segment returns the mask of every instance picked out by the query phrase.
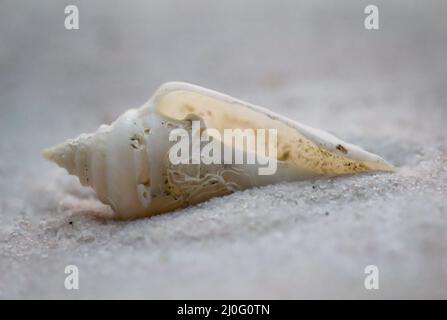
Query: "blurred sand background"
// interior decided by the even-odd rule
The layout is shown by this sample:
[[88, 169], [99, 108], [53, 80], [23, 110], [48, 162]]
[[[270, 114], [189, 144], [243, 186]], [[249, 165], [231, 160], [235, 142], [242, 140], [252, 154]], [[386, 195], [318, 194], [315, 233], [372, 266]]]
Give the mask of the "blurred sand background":
[[[197, 1], [2, 1], [0, 12], [0, 298], [447, 298], [447, 3], [443, 1]], [[171, 80], [186, 81], [209, 87], [271, 109], [306, 124], [321, 128], [377, 153], [401, 168], [397, 174], [376, 174], [307, 182], [286, 183], [242, 192], [162, 216], [128, 222], [109, 221], [96, 218], [94, 213], [104, 210], [91, 191], [40, 156], [40, 149], [109, 123], [128, 108], [141, 106], [162, 82]], [[369, 3], [380, 6], [380, 31], [368, 31], [363, 27], [364, 9]], [[80, 8], [80, 31], [64, 30], [64, 6], [75, 3]], [[80, 270], [80, 290], [68, 292], [64, 287], [64, 266], [75, 263]], [[365, 265], [376, 264], [380, 270], [380, 290], [366, 291], [363, 285]]]

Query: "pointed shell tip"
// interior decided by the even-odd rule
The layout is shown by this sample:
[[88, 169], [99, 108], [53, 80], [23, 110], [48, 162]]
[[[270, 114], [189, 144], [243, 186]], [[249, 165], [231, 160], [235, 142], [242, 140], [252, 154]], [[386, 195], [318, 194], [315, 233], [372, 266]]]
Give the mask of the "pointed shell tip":
[[44, 148], [46, 149], [42, 149], [41, 152], [42, 155], [46, 160], [53, 161], [53, 156], [54, 152], [53, 152], [52, 148]]

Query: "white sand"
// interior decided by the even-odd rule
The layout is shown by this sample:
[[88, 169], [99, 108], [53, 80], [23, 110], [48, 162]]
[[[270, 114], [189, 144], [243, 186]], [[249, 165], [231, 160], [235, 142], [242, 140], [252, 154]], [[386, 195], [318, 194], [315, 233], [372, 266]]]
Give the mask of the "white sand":
[[[364, 3], [357, 1], [307, 3], [266, 1], [166, 1], [142, 7], [142, 1], [126, 1], [127, 6], [103, 1], [76, 1], [81, 11], [80, 31], [63, 30], [64, 4], [59, 1], [28, 1], [2, 3], [0, 22], [0, 298], [433, 298], [447, 298], [447, 63], [447, 5], [442, 1], [375, 1], [381, 10], [379, 31], [370, 32], [363, 29]], [[399, 173], [363, 175], [312, 182], [286, 183], [238, 193], [170, 214], [128, 222], [114, 222], [95, 218], [95, 213], [105, 211], [92, 192], [40, 156], [39, 149], [111, 121], [128, 107], [136, 107], [145, 102], [160, 83], [170, 80], [183, 80], [206, 86], [269, 108], [304, 123], [324, 129], [379, 154], [401, 168]], [[68, 292], [64, 287], [64, 266], [75, 263], [80, 269], [80, 290]], [[366, 291], [363, 285], [365, 265], [376, 264], [380, 270], [380, 290]]]

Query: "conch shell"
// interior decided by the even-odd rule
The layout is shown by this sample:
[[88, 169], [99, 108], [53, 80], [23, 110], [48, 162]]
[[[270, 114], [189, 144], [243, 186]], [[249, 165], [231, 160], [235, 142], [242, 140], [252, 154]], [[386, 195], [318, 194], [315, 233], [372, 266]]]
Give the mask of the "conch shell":
[[[42, 151], [44, 156], [67, 170], [69, 174], [76, 175], [82, 185], [92, 187], [101, 201], [111, 206], [117, 218], [126, 219], [155, 215], [202, 202], [216, 196], [220, 196], [251, 187], [286, 181], [311, 179], [373, 171], [393, 172], [394, 168], [382, 158], [341, 140], [326, 132], [306, 126], [268, 110], [211, 90], [187, 83], [171, 82], [162, 85], [147, 103], [137, 109], [129, 109], [110, 125], [101, 125], [95, 133], [84, 134]], [[188, 139], [192, 140], [193, 130], [199, 130], [198, 134], [211, 127], [216, 135], [208, 135], [208, 141], [216, 141], [231, 151], [243, 150], [243, 156], [258, 155], [259, 162], [248, 164], [223, 161], [224, 153], [217, 155], [219, 161], [207, 164], [200, 161], [173, 163], [169, 155], [175, 142], [170, 135], [182, 129], [191, 134]], [[276, 137], [262, 140], [256, 148], [240, 145], [230, 146], [222, 138], [226, 129], [274, 130]], [[261, 170], [267, 171], [265, 160], [276, 160], [274, 172], [262, 174]], [[194, 128], [193, 122], [199, 122], [200, 128]], [[272, 154], [261, 153], [266, 148]], [[256, 142], [260, 142], [260, 136], [255, 136]], [[199, 141], [199, 148], [205, 142]], [[186, 158], [194, 157], [187, 153]]]

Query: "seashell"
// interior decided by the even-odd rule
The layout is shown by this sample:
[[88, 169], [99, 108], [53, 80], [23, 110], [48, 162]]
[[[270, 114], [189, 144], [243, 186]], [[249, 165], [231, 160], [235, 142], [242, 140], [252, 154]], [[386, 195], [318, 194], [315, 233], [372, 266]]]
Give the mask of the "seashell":
[[[147, 103], [137, 109], [129, 109], [110, 125], [101, 125], [95, 133], [84, 134], [42, 151], [44, 156], [77, 177], [82, 185], [92, 187], [101, 201], [111, 206], [116, 218], [127, 219], [155, 215], [202, 202], [214, 197], [226, 195], [239, 190], [285, 181], [312, 179], [373, 171], [393, 172], [394, 167], [378, 156], [341, 140], [326, 132], [309, 127], [265, 109], [212, 90], [181, 82], [169, 82], [161, 86]], [[212, 141], [225, 150], [219, 154], [217, 147], [209, 154], [215, 157], [212, 163], [201, 161], [202, 153], [198, 157], [192, 152], [180, 157], [183, 162], [172, 162], [172, 151], [179, 139], [173, 141], [172, 136], [185, 131], [190, 135], [184, 138], [191, 142], [193, 148], [204, 150]], [[229, 129], [268, 131], [277, 134], [267, 138], [255, 135], [255, 147], [247, 141], [232, 146], [223, 137]], [[258, 160], [254, 163], [241, 163], [233, 160], [240, 151], [245, 158], [254, 157]], [[225, 158], [227, 151], [234, 152], [234, 157]], [[198, 136], [206, 139], [193, 142], [193, 137]], [[275, 164], [271, 169], [265, 165], [270, 161]]]

